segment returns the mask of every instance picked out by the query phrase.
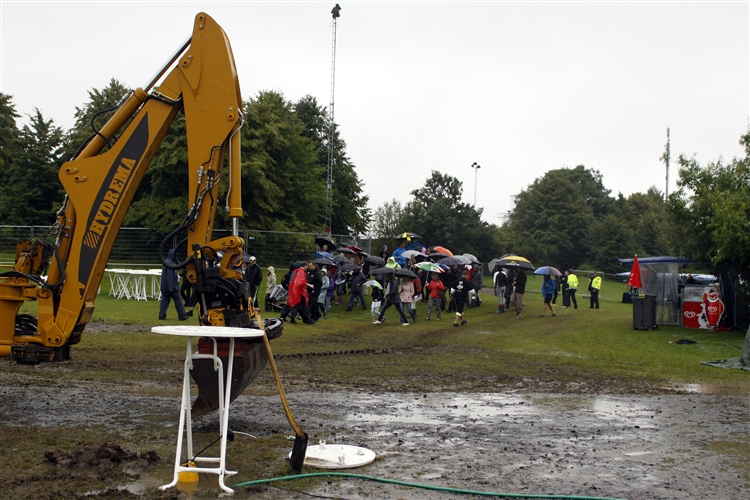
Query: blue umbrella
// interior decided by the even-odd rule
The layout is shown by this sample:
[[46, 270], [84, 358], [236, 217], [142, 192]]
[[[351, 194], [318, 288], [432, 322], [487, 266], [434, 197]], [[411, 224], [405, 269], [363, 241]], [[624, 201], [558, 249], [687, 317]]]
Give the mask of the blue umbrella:
[[558, 276], [562, 276], [562, 274], [557, 268], [550, 266], [543, 266], [538, 268], [534, 272], [534, 274], [541, 275]]

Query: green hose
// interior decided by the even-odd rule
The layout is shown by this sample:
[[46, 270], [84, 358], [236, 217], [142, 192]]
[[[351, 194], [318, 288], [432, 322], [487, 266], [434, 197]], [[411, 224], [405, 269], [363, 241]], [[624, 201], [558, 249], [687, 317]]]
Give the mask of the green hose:
[[510, 493], [488, 492], [459, 489], [421, 484], [363, 475], [347, 473], [333, 472], [320, 472], [287, 476], [249, 481], [232, 485], [235, 487], [244, 487], [280, 481], [316, 477], [340, 477], [362, 479], [411, 487], [456, 493], [495, 497], [518, 498], [566, 499], [569, 500], [624, 500], [622, 499], [586, 496], [564, 495], [541, 495]]

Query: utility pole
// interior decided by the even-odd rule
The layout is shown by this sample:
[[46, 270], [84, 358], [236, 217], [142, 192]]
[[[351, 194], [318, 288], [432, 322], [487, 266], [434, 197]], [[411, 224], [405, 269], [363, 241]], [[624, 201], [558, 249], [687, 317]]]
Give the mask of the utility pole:
[[660, 158], [660, 160], [664, 161], [666, 169], [665, 199], [665, 202], [668, 201], [669, 189], [669, 177], [670, 155], [670, 130], [671, 129], [667, 128], [667, 142], [665, 146], [665, 151]]
[[471, 166], [475, 171], [475, 179], [474, 200], [474, 207], [476, 207], [476, 203], [477, 185], [477, 177], [478, 169], [482, 167], [476, 163], [478, 162], [474, 162]]
[[333, 175], [334, 153], [334, 99], [335, 77], [336, 36], [337, 23], [337, 19], [340, 15], [341, 7], [337, 3], [331, 11], [333, 21], [332, 24], [332, 46], [331, 69], [331, 83], [329, 113], [328, 161], [326, 191], [326, 208], [325, 231], [330, 237], [332, 229], [332, 193]]

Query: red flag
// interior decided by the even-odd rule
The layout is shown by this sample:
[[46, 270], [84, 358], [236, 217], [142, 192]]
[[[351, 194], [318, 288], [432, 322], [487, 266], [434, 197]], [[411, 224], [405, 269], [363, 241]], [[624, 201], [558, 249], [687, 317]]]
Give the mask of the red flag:
[[633, 264], [627, 284], [632, 288], [641, 288], [642, 286], [640, 268], [637, 254], [635, 256]]

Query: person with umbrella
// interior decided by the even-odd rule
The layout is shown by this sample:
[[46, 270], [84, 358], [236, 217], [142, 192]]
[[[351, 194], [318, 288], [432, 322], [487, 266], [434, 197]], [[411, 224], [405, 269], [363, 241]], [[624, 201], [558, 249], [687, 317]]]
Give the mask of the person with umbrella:
[[544, 317], [547, 309], [549, 307], [552, 316], [556, 316], [554, 309], [554, 307], [552, 303], [552, 299], [555, 293], [556, 287], [555, 281], [551, 277], [550, 275], [544, 275], [542, 287], [542, 292], [544, 303], [543, 310], [541, 314], [539, 314], [540, 317]]
[[318, 294], [317, 301], [317, 306], [318, 314], [317, 316], [319, 319], [321, 312], [324, 319], [327, 319], [326, 299], [329, 287], [329, 277], [327, 268], [323, 267], [320, 272], [321, 281], [321, 285], [320, 290]]
[[523, 296], [525, 293], [525, 288], [527, 280], [527, 277], [524, 272], [523, 268], [518, 267], [515, 271], [515, 276], [513, 294], [511, 298], [511, 305], [516, 306], [516, 312], [515, 319], [523, 319]]
[[358, 299], [364, 311], [366, 308], [365, 301], [362, 293], [363, 285], [366, 280], [364, 273], [359, 268], [352, 271], [352, 274], [350, 284], [350, 300], [346, 312], [352, 311], [353, 307]]
[[495, 293], [498, 303], [498, 307], [495, 313], [505, 313], [505, 301], [506, 289], [508, 282], [507, 276], [500, 267], [496, 264], [493, 270], [493, 278]]
[[309, 310], [309, 314], [312, 320], [317, 321], [320, 317], [317, 305], [319, 295], [322, 287], [323, 281], [318, 268], [314, 262], [310, 261], [307, 268], [307, 274], [308, 290], [310, 298], [307, 304]]
[[[329, 279], [329, 285], [326, 291], [325, 303], [325, 307], [326, 313], [332, 310], [331, 306], [331, 302], [335, 294], [335, 290], [336, 286], [335, 281], [335, 276], [337, 272], [337, 266], [328, 266], [327, 271]], [[327, 316], [323, 316], [327, 318]]]
[[427, 286], [423, 288], [428, 289], [429, 295], [428, 308], [426, 320], [429, 321], [431, 317], [433, 307], [436, 307], [437, 311], [437, 319], [441, 321], [441, 303], [445, 295], [445, 286], [440, 279], [439, 273], [435, 272], [431, 272], [431, 279]]
[[382, 324], [385, 319], [384, 315], [386, 310], [391, 306], [394, 306], [399, 313], [402, 322], [402, 326], [409, 326], [408, 320], [404, 313], [401, 302], [398, 279], [396, 278], [395, 274], [388, 274], [387, 276], [388, 282], [385, 294], [386, 298], [385, 306], [382, 309], [378, 318], [373, 324]]

